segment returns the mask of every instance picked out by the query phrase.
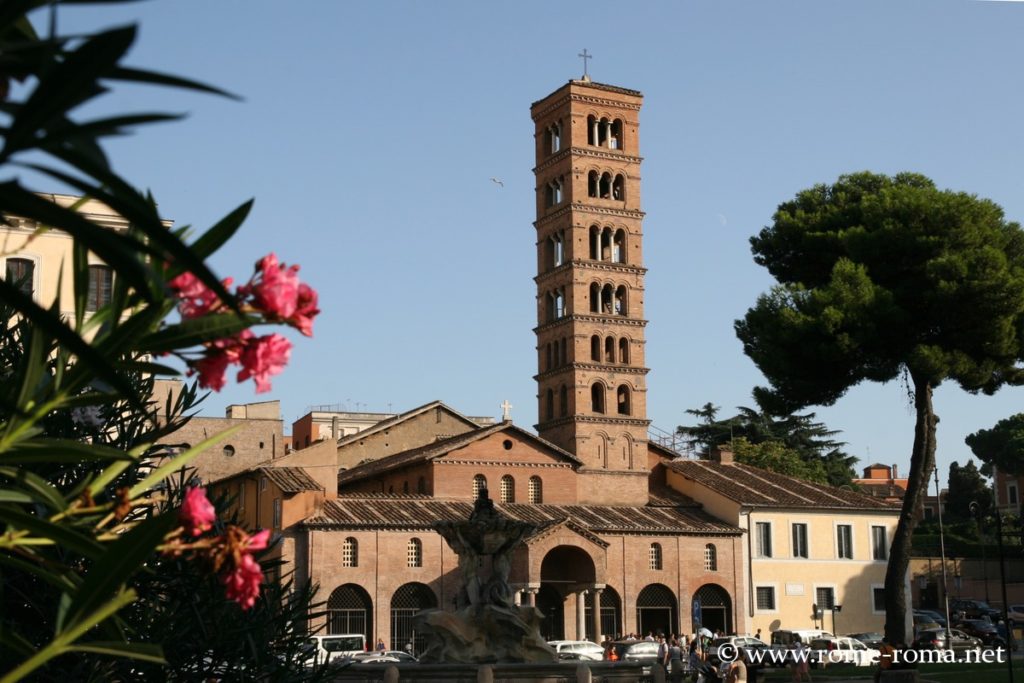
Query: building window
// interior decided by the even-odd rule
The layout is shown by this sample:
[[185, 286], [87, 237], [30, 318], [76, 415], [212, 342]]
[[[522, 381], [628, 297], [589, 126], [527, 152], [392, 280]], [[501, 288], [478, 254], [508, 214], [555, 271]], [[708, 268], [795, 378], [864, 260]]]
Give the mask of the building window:
[[617, 403], [617, 412], [621, 415], [631, 415], [631, 410], [630, 389], [625, 385], [620, 385], [617, 389], [616, 395]]
[[704, 567], [706, 571], [717, 571], [717, 551], [714, 544], [708, 544], [705, 546], [704, 557]]
[[770, 586], [760, 586], [756, 588], [756, 609], [766, 611], [772, 611], [776, 610], [775, 593], [775, 588]]
[[888, 560], [888, 547], [886, 535], [886, 528], [883, 526], [872, 526], [872, 551], [874, 560]]
[[852, 527], [850, 525], [837, 525], [837, 551], [839, 559], [853, 559]]
[[276, 529], [280, 529], [282, 524], [282, 502], [280, 498], [275, 498], [273, 501], [273, 519], [272, 526]]
[[591, 392], [592, 412], [602, 414], [605, 412], [604, 400], [605, 387], [599, 382], [595, 382], [591, 388]]
[[883, 614], [886, 612], [885, 599], [885, 592], [884, 587], [878, 586], [872, 586], [872, 611], [877, 614]]
[[86, 305], [86, 311], [96, 311], [110, 303], [112, 296], [113, 271], [110, 267], [103, 265], [90, 265], [88, 271], [88, 291]]
[[756, 557], [763, 558], [768, 558], [772, 557], [772, 549], [771, 526], [769, 522], [758, 522], [755, 524], [756, 542]]
[[808, 558], [808, 529], [806, 523], [794, 523], [792, 526], [792, 556], [795, 558]]
[[529, 480], [528, 491], [529, 502], [532, 504], [538, 504], [542, 503], [542, 482], [540, 477], [535, 475], [536, 476], [531, 476]]
[[661, 570], [663, 567], [662, 546], [658, 543], [654, 543], [650, 545], [649, 556], [649, 565], [651, 570]]
[[474, 499], [478, 498], [482, 490], [487, 490], [487, 483], [486, 478], [483, 474], [474, 475], [473, 482], [473, 495]]
[[358, 567], [358, 543], [356, 539], [351, 537], [349, 537], [344, 540], [342, 547], [342, 567]]
[[1018, 505], [1018, 489], [1016, 483], [1008, 483], [1007, 494], [1008, 504], [1013, 505]]
[[426, 494], [427, 490], [425, 477], [419, 476], [417, 484], [417, 493], [422, 494]]
[[510, 475], [503, 475], [500, 481], [500, 502], [505, 503], [515, 503], [514, 485], [514, 478]]
[[227, 457], [231, 457], [235, 455], [235, 448], [230, 444], [224, 446], [222, 451], [223, 455]]
[[816, 604], [821, 611], [831, 611], [835, 605], [834, 589], [831, 587], [819, 587], [815, 589]]
[[18, 258], [8, 258], [6, 261], [6, 274], [5, 279], [10, 283], [17, 286], [26, 296], [32, 296], [34, 289], [34, 279], [35, 263], [32, 259]]
[[411, 538], [407, 546], [407, 567], [422, 567], [422, 545], [420, 540], [416, 538]]

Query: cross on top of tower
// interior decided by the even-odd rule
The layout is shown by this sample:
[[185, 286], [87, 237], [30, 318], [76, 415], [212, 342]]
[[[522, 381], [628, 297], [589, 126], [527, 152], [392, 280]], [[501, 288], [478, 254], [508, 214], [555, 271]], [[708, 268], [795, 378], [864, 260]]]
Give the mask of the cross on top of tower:
[[507, 399], [500, 404], [503, 412], [503, 421], [511, 421], [511, 413], [512, 403], [511, 405]]
[[588, 49], [584, 48], [583, 52], [577, 55], [582, 58], [584, 63], [584, 69], [583, 76], [582, 80], [589, 80], [588, 69], [587, 61], [593, 57], [593, 55], [588, 54], [587, 50]]

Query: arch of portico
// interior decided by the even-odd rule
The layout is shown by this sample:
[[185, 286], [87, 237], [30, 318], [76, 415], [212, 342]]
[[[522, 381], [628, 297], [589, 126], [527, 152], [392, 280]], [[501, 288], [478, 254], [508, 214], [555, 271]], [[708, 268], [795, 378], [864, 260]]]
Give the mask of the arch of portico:
[[518, 601], [537, 607], [543, 613], [542, 636], [551, 639], [575, 638], [584, 639], [589, 636], [599, 642], [601, 638], [601, 596], [606, 584], [607, 570], [606, 541], [568, 520], [539, 533], [527, 541], [524, 555], [520, 555], [521, 582], [513, 587]]

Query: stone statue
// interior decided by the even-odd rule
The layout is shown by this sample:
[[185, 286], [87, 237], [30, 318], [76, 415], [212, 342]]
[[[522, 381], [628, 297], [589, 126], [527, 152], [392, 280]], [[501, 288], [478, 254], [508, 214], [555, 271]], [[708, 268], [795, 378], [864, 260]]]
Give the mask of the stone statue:
[[[418, 629], [426, 635], [428, 643], [420, 661], [474, 663], [497, 662], [553, 662], [557, 657], [540, 635], [539, 628], [543, 615], [534, 607], [514, 605], [509, 581], [513, 553], [527, 535], [537, 529], [534, 525], [509, 518], [498, 513], [485, 487], [480, 492], [468, 521], [439, 521], [433, 526], [458, 555], [462, 584], [456, 600], [457, 611], [431, 610], [417, 614]], [[490, 577], [481, 577], [481, 560], [490, 557]]]

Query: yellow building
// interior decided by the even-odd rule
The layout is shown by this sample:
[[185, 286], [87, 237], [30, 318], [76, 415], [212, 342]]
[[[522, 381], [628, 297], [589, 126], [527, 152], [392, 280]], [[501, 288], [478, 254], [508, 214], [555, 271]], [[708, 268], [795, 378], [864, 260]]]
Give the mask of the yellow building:
[[842, 634], [883, 630], [884, 624], [884, 583], [890, 547], [900, 512], [898, 504], [844, 489], [817, 484], [733, 462], [731, 452], [722, 449], [712, 460], [677, 460], [667, 465], [666, 484], [702, 504], [705, 511], [725, 522], [736, 525], [746, 532], [742, 571], [750, 588], [744, 597], [744, 610], [753, 633], [760, 630], [765, 641], [772, 630], [820, 628]]
[[[7, 281], [20, 283], [24, 292], [32, 295], [36, 303], [48, 308], [59, 297], [61, 313], [70, 316], [74, 315], [73, 274], [73, 237], [64, 231], [43, 229], [33, 220], [7, 216], [7, 225], [0, 225], [0, 270]], [[47, 194], [42, 196], [63, 207], [73, 207], [90, 221], [113, 230], [128, 230], [128, 222], [100, 202], [63, 194]], [[89, 286], [86, 310], [96, 310], [110, 301], [114, 276], [111, 268], [94, 255], [89, 253]]]

